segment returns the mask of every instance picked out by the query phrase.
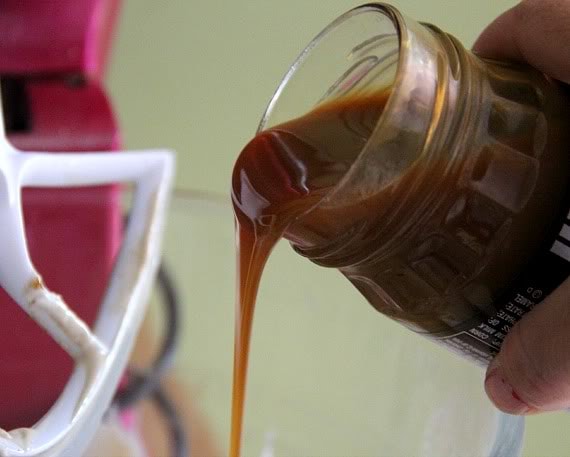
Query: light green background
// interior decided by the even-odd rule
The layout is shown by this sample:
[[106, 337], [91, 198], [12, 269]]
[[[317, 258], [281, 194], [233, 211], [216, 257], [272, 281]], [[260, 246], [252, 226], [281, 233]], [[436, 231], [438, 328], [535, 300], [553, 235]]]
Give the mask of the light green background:
[[[288, 65], [311, 38], [336, 16], [359, 3], [346, 0], [294, 0], [284, 1], [262, 0], [239, 1], [145, 0], [126, 0], [108, 81], [123, 130], [126, 144], [129, 148], [167, 146], [178, 151], [178, 186], [227, 195], [232, 164], [241, 147], [254, 132], [264, 107]], [[436, 24], [470, 46], [483, 26], [500, 12], [516, 2], [511, 0], [399, 0], [394, 4], [411, 17]], [[530, 418], [528, 422], [525, 457], [570, 456], [570, 415], [554, 414]], [[208, 325], [231, 325], [231, 286], [218, 298], [229, 303], [215, 321], [211, 316], [201, 320], [199, 313], [187, 317], [188, 330], [184, 346], [189, 352], [199, 344], [200, 354], [196, 363], [207, 371], [209, 364], [219, 367], [218, 354], [223, 354], [223, 364], [230, 365], [227, 347], [232, 343], [228, 338], [217, 341], [208, 340]], [[201, 208], [199, 212], [209, 224], [232, 224], [231, 216], [222, 211]], [[202, 280], [216, 289], [216, 259], [232, 260], [232, 253], [225, 252], [213, 257], [205, 271], [213, 273]], [[293, 256], [285, 256], [280, 266], [282, 270], [299, 268]], [[179, 370], [192, 377], [192, 368], [182, 353]], [[317, 289], [322, 301], [339, 292], [333, 288]], [[167, 247], [183, 242], [183, 230], [167, 242]], [[192, 297], [207, 304], [206, 290]], [[270, 281], [280, 282], [275, 268]], [[202, 341], [195, 335], [204, 329]], [[184, 265], [183, 259], [178, 258], [177, 264]], [[211, 420], [221, 421], [221, 415]]]

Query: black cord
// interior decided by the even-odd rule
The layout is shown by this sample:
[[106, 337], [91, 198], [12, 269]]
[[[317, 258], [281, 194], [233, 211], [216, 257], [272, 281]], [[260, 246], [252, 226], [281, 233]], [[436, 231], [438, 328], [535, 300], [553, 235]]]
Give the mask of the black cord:
[[166, 267], [161, 263], [157, 276], [157, 282], [166, 313], [165, 334], [159, 353], [149, 369], [143, 372], [138, 372], [132, 368], [128, 370], [129, 384], [115, 395], [114, 405], [121, 410], [132, 406], [141, 400], [151, 397], [162, 412], [166, 420], [171, 435], [172, 457], [189, 457], [189, 445], [184, 428], [175, 408], [167, 397], [161, 385], [161, 379], [168, 370], [172, 366], [178, 340], [180, 306], [175, 284]]
[[187, 457], [190, 455], [188, 442], [184, 428], [175, 408], [162, 388], [160, 387], [153, 391], [153, 399], [162, 413], [167, 422], [170, 431], [172, 452], [174, 457]]
[[[189, 445], [184, 427], [181, 419], [177, 412], [175, 407], [168, 397], [162, 386], [158, 383], [150, 393], [148, 398], [152, 399], [166, 421], [166, 426], [169, 430], [171, 441], [171, 453], [172, 457], [189, 457]], [[136, 383], [141, 382], [145, 375], [129, 372], [129, 379]]]
[[157, 281], [166, 313], [165, 336], [161, 348], [157, 357], [145, 374], [139, 373], [130, 381], [126, 388], [119, 392], [115, 399], [115, 404], [122, 409], [129, 407], [141, 400], [151, 395], [154, 390], [159, 387], [162, 376], [172, 367], [174, 359], [177, 343], [179, 331], [179, 301], [175, 285], [165, 266], [162, 263], [158, 270]]

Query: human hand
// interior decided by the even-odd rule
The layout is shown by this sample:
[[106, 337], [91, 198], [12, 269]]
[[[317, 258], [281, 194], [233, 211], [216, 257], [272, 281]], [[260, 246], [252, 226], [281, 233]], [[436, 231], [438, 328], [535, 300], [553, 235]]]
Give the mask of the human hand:
[[[510, 414], [528, 414], [570, 408], [570, 278], [515, 325], [506, 338], [500, 352], [488, 368], [485, 385], [488, 396], [499, 409]], [[516, 6], [501, 15], [485, 29], [474, 45], [474, 52], [483, 57], [526, 62], [550, 76], [566, 83], [570, 83], [570, 0], [524, 0]]]

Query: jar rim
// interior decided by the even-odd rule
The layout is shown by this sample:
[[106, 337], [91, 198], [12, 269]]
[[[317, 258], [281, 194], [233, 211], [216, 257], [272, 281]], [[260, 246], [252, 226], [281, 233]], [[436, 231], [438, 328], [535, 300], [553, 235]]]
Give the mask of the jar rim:
[[[267, 128], [268, 121], [283, 91], [317, 45], [321, 43], [325, 37], [355, 15], [372, 12], [382, 14], [392, 22], [396, 34], [398, 38], [398, 59], [395, 76], [392, 87], [396, 89], [398, 82], [398, 76], [400, 73], [402, 62], [406, 57], [408, 52], [406, 48], [402, 43], [406, 35], [405, 27], [403, 27], [404, 19], [398, 9], [386, 3], [380, 2], [374, 2], [361, 5], [351, 9], [340, 15], [319, 32], [304, 48], [295, 59], [278, 85], [264, 111], [257, 129], [257, 133], [259, 133]], [[377, 121], [380, 122], [382, 115]]]
[[[302, 51], [282, 79], [264, 112], [258, 128], [258, 133], [272, 126], [304, 114], [323, 101], [352, 95], [356, 92], [367, 94], [386, 89], [390, 91], [384, 107], [358, 155], [339, 181], [310, 211], [316, 207], [341, 207], [366, 199], [396, 183], [412, 164], [427, 157], [424, 146], [429, 143], [438, 121], [437, 109], [444, 98], [441, 83], [445, 84], [445, 58], [439, 40], [429, 28], [403, 15], [396, 7], [383, 3], [368, 3], [352, 9], [341, 15], [324, 28]], [[316, 103], [311, 98], [317, 91], [317, 97], [323, 86], [329, 90]], [[368, 57], [372, 60], [369, 69], [356, 67]], [[326, 86], [332, 73], [336, 80], [332, 86]], [[366, 19], [360, 25], [354, 18], [365, 15]], [[313, 72], [326, 76], [315, 80]], [[299, 104], [304, 106], [304, 112], [298, 113]], [[329, 87], [336, 88], [331, 94]]]

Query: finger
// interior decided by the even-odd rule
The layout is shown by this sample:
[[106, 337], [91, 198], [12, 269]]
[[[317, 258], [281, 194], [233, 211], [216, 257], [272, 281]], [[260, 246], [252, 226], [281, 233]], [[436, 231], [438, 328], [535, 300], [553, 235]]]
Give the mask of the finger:
[[477, 40], [473, 48], [476, 53], [482, 56], [497, 59], [522, 61], [526, 62], [550, 76], [563, 82], [570, 83], [570, 16], [570, 0], [524, 0], [500, 16], [486, 28]]
[[558, 410], [570, 407], [570, 277], [565, 283], [539, 304], [516, 324], [506, 338], [500, 353], [488, 368], [485, 386], [488, 396], [499, 409], [511, 414], [526, 414], [552, 410]]

